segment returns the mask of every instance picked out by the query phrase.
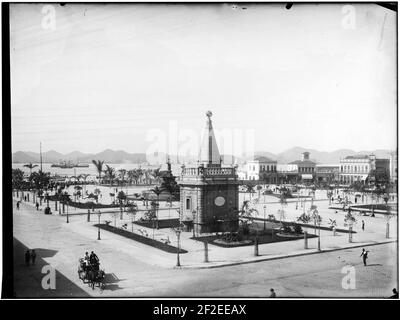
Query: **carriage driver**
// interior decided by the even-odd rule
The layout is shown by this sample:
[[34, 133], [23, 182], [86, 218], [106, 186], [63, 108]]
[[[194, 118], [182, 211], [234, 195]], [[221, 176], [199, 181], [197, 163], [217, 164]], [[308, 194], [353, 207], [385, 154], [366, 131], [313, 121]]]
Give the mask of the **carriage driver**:
[[90, 264], [94, 266], [98, 266], [99, 264], [99, 260], [98, 256], [93, 252], [95, 251], [91, 251], [90, 258], [89, 257]]

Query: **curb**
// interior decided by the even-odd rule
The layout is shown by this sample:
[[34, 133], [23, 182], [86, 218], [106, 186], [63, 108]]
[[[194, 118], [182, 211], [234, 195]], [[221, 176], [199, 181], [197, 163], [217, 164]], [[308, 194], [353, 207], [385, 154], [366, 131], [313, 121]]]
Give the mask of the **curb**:
[[319, 251], [317, 249], [313, 249], [313, 251], [302, 253], [288, 255], [284, 255], [273, 257], [269, 257], [257, 260], [242, 261], [223, 264], [218, 265], [200, 266], [182, 266], [178, 268], [182, 269], [209, 269], [226, 267], [231, 266], [235, 266], [245, 264], [255, 263], [273, 260], [277, 260], [282, 259], [291, 258], [309, 255], [323, 253], [328, 253], [343, 250], [365, 247], [370, 246], [381, 245], [391, 243], [396, 243], [398, 240], [390, 240], [382, 242], [374, 243], [369, 243], [362, 245], [357, 245], [343, 248], [327, 249]]

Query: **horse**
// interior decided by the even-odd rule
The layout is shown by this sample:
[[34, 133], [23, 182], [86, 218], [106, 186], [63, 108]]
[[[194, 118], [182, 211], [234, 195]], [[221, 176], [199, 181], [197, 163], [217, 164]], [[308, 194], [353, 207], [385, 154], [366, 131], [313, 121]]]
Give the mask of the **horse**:
[[90, 269], [87, 274], [87, 278], [89, 282], [89, 286], [94, 290], [95, 285], [98, 284], [98, 286], [102, 289], [104, 289], [105, 285], [104, 281], [105, 279], [105, 271], [103, 270], [97, 270]]

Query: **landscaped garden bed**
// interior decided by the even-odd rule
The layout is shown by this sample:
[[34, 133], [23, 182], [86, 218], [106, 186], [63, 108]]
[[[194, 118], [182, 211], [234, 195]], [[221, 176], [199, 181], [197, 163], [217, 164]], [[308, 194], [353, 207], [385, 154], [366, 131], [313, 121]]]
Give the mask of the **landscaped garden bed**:
[[[298, 225], [299, 226], [314, 229], [314, 228], [319, 229], [326, 231], [332, 231], [332, 227], [318, 226], [319, 225], [315, 226], [314, 224], [310, 224], [297, 222], [284, 222], [285, 225], [294, 226]], [[336, 232], [343, 233], [349, 233], [349, 230], [347, 229], [336, 228]], [[268, 222], [277, 223], [279, 224], [280, 222], [276, 220], [268, 219], [265, 220]], [[259, 222], [263, 221], [263, 219], [253, 218], [253, 220]], [[357, 232], [353, 230], [352, 233], [356, 233]]]
[[366, 204], [362, 205], [355, 205], [351, 206], [351, 209], [360, 209], [373, 210], [371, 209], [378, 210], [389, 211], [389, 210], [393, 211], [397, 211], [397, 205], [376, 204], [375, 204]]
[[[158, 220], [158, 227], [159, 229], [168, 228], [175, 228], [179, 226], [179, 219], [160, 219], [162, 220]], [[157, 221], [145, 220], [138, 220], [134, 222], [134, 223], [141, 226], [149, 228], [156, 228], [157, 226]]]
[[[221, 235], [216, 235], [191, 238], [198, 241], [207, 242], [216, 246], [228, 248], [254, 245], [255, 237], [256, 239], [256, 234], [251, 234], [243, 237], [242, 241], [233, 241], [229, 242], [220, 240], [224, 237]], [[279, 236], [275, 230], [273, 235], [271, 229], [260, 232], [258, 236], [258, 243], [261, 244], [280, 242], [285, 241], [298, 240], [304, 238], [303, 234], [288, 236]], [[307, 238], [314, 238], [318, 235], [309, 234], [308, 233]]]
[[[102, 204], [91, 202], [80, 202], [68, 201], [64, 204], [68, 204], [71, 208], [72, 207], [80, 209], [95, 209], [114, 208], [118, 208], [121, 206], [118, 204]], [[60, 201], [56, 196], [52, 195], [51, 195], [47, 198], [51, 201]]]
[[[164, 251], [170, 253], [176, 253], [178, 252], [178, 248], [151, 238], [146, 237], [129, 231], [112, 226], [105, 224], [96, 224], [93, 226], [98, 227], [102, 229], [119, 235], [139, 242], [153, 247]], [[181, 248], [178, 253], [187, 253], [187, 251]]]

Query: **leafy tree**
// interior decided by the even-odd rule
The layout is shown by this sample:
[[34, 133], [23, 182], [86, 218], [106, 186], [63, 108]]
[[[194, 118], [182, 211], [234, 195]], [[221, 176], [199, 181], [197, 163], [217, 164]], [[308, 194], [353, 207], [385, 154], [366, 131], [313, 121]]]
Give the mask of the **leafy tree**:
[[123, 191], [119, 191], [117, 195], [117, 198], [119, 202], [120, 208], [120, 213], [121, 213], [120, 218], [122, 221], [123, 217], [123, 212], [122, 207], [123, 203], [127, 200], [127, 196], [126, 195]]
[[135, 220], [136, 215], [138, 211], [138, 208], [136, 204], [132, 203], [133, 204], [129, 204], [127, 208], [127, 214], [131, 217], [132, 221], [131, 220], [132, 226], [132, 233], [133, 231], [133, 224]]
[[158, 220], [159, 221], [158, 217], [159, 203], [159, 197], [164, 190], [163, 188], [160, 188], [157, 186], [149, 190], [157, 196], [157, 204], [156, 208], [157, 220], [157, 229], [159, 228], [159, 224]]

